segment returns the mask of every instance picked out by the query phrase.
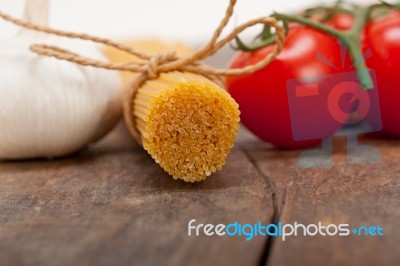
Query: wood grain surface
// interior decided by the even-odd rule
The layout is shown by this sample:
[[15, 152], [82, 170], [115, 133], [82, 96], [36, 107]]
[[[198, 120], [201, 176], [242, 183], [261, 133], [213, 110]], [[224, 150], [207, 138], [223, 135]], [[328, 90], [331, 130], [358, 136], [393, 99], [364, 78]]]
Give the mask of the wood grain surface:
[[[162, 171], [144, 151], [134, 143], [124, 128], [120, 126], [102, 142], [79, 154], [53, 161], [0, 162], [0, 265], [226, 265], [397, 265], [400, 260], [398, 245], [400, 238], [400, 203], [399, 160], [400, 142], [365, 140], [381, 149], [383, 155], [382, 163], [373, 165], [350, 165], [346, 163], [345, 139], [335, 141], [334, 167], [330, 169], [302, 169], [297, 166], [299, 151], [279, 151], [258, 140], [242, 129], [226, 168], [203, 183], [191, 184], [175, 181]], [[385, 231], [384, 237], [290, 237], [284, 242], [279, 238], [256, 237], [250, 242], [241, 237], [195, 237], [187, 235], [187, 223], [192, 219], [196, 219], [196, 223], [229, 223], [237, 221], [244, 223], [276, 223], [280, 221], [284, 223], [348, 223], [355, 226], [364, 225], [381, 225]]]
[[398, 243], [400, 239], [400, 141], [381, 141], [369, 139], [361, 139], [361, 143], [378, 147], [382, 156], [381, 162], [377, 164], [351, 164], [347, 163], [346, 138], [338, 138], [334, 143], [333, 167], [326, 169], [303, 169], [298, 166], [299, 151], [278, 152], [272, 149], [268, 149], [267, 145], [259, 145], [257, 140], [250, 140], [242, 145], [246, 147], [246, 152], [272, 188], [273, 193], [277, 198], [278, 209], [276, 221], [280, 221], [284, 224], [298, 222], [306, 225], [321, 222], [326, 225], [331, 223], [336, 224], [350, 224], [351, 229], [361, 226], [380, 226], [384, 228], [384, 237], [365, 236], [335, 237], [306, 237], [302, 236], [290, 237], [284, 242], [278, 238], [273, 238], [273, 246], [268, 259], [269, 265], [393, 265], [399, 265], [400, 257], [398, 250]]
[[83, 153], [59, 160], [48, 161], [5, 162], [0, 164], [0, 265], [209, 265], [257, 265], [262, 256], [267, 239], [259, 238], [247, 242], [241, 238], [191, 237], [187, 236], [187, 223], [192, 219], [197, 219], [196, 223], [217, 223], [270, 221], [273, 215], [272, 192], [263, 178], [241, 150], [236, 147], [231, 154], [227, 166], [222, 173], [214, 175], [206, 182], [195, 184], [189, 184], [174, 180], [160, 169], [146, 152], [136, 145], [121, 126], [107, 139]]

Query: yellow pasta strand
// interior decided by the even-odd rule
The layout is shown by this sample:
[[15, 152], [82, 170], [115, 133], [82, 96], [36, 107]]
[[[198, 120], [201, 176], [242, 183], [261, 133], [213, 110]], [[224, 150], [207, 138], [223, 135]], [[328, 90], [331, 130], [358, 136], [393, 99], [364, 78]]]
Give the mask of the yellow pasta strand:
[[187, 182], [192, 182], [204, 180], [214, 172], [221, 170], [232, 147], [239, 128], [239, 113], [238, 105], [224, 89], [208, 79], [200, 75], [175, 71], [161, 74], [158, 79], [146, 81], [144, 85], [138, 90], [134, 103], [133, 111], [137, 126], [142, 138], [143, 146], [161, 167], [176, 179], [181, 179]]

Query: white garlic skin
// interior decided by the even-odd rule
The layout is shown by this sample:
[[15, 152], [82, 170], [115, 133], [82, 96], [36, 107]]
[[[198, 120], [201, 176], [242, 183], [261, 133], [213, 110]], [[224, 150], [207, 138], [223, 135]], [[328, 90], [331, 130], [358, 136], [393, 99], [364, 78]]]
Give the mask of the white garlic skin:
[[46, 39], [18, 36], [0, 42], [0, 159], [52, 158], [71, 154], [85, 147], [108, 133], [120, 117], [121, 112], [122, 82], [120, 76], [114, 71], [104, 70], [81, 66], [68, 62], [37, 55], [29, 50], [29, 46], [34, 43], [54, 44], [81, 54], [93, 59], [106, 60], [98, 49], [71, 45], [65, 45], [70, 41]]

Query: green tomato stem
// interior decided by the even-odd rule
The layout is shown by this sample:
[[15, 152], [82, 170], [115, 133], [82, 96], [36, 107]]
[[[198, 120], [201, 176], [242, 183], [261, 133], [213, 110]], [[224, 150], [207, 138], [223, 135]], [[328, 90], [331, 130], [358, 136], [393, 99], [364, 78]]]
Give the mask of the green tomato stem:
[[365, 90], [374, 89], [374, 84], [363, 56], [361, 45], [360, 33], [368, 21], [372, 9], [372, 7], [358, 9], [360, 10], [355, 13], [355, 21], [353, 27], [348, 31], [340, 31], [326, 25], [318, 23], [306, 18], [290, 15], [280, 14], [276, 14], [276, 16], [285, 20], [298, 23], [315, 29], [321, 31], [330, 35], [336, 38], [342, 42], [346, 47], [353, 61], [357, 63], [356, 68], [358, 78], [361, 85]]
[[360, 34], [367, 23], [369, 19], [370, 15], [372, 11], [372, 6], [367, 8], [362, 8], [356, 12], [354, 25], [351, 30], [346, 32], [342, 33], [344, 38], [347, 42], [347, 47], [352, 58], [353, 62], [357, 63], [356, 68], [359, 81], [362, 87], [367, 90], [374, 88], [374, 84], [365, 61], [363, 53], [361, 46], [361, 41]]
[[338, 38], [342, 37], [341, 32], [323, 24], [317, 23], [311, 20], [306, 18], [293, 15], [291, 15], [276, 13], [275, 16], [291, 22], [295, 22], [324, 32]]

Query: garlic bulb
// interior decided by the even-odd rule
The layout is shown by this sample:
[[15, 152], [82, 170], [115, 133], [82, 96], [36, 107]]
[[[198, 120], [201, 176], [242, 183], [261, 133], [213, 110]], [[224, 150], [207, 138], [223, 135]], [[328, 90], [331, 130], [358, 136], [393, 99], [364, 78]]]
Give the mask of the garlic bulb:
[[[122, 83], [118, 73], [110, 71], [81, 66], [51, 58], [38, 56], [29, 50], [30, 44], [41, 43], [63, 46], [93, 58], [101, 60], [106, 60], [97, 47], [76, 45], [70, 41], [57, 37], [51, 37], [45, 34], [24, 30], [14, 37], [0, 42], [0, 159], [22, 159], [43, 157], [48, 158], [66, 155], [75, 152], [102, 137], [113, 127], [120, 115], [121, 111]], [[48, 0], [27, 0], [25, 13], [25, 17], [29, 22], [47, 24]]]

